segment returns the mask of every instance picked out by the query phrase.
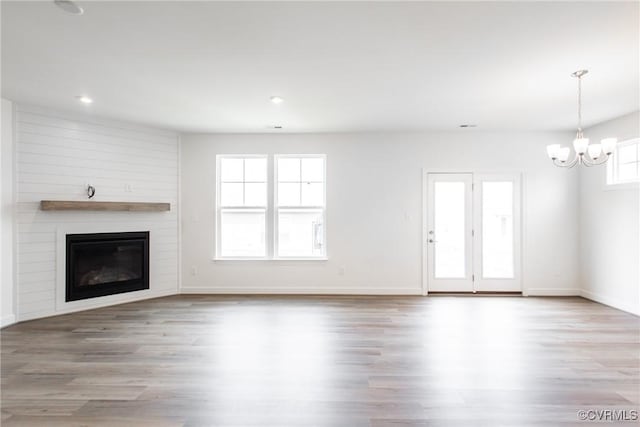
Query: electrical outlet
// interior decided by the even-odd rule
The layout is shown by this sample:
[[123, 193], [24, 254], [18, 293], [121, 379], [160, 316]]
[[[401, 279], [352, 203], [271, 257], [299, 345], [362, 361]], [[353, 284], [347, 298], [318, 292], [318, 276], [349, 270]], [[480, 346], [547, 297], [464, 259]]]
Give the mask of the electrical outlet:
[[192, 266], [191, 269], [191, 275], [193, 276], [197, 276], [198, 272], [198, 270], [196, 266]]
[[129, 183], [125, 184], [125, 192], [132, 192], [132, 188], [131, 184], [127, 184]]
[[345, 266], [341, 266], [340, 268], [339, 266], [338, 273], [340, 276], [344, 276], [346, 271], [346, 270]]

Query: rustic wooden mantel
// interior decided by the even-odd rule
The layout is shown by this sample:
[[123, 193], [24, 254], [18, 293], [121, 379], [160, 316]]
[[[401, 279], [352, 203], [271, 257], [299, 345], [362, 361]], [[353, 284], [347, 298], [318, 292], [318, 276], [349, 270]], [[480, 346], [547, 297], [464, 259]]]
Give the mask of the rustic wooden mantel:
[[40, 205], [40, 209], [44, 211], [68, 211], [72, 210], [87, 211], [124, 211], [147, 212], [161, 212], [170, 210], [170, 203], [125, 202], [89, 201], [68, 201], [46, 200], [41, 200]]

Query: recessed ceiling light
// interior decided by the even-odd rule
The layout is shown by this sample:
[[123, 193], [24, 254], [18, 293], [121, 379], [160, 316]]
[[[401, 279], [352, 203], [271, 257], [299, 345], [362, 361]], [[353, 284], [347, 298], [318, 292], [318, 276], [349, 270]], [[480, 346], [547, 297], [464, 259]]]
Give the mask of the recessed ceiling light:
[[280, 104], [285, 100], [281, 97], [277, 96], [274, 96], [270, 97], [271, 102], [275, 104]]
[[77, 15], [82, 15], [84, 11], [82, 7], [79, 6], [74, 2], [70, 0], [54, 0], [54, 4], [66, 12], [70, 14]]
[[85, 95], [80, 95], [75, 98], [80, 102], [87, 105], [93, 103], [93, 99]]
[[461, 128], [474, 128], [478, 126], [475, 124], [462, 124], [458, 126]]

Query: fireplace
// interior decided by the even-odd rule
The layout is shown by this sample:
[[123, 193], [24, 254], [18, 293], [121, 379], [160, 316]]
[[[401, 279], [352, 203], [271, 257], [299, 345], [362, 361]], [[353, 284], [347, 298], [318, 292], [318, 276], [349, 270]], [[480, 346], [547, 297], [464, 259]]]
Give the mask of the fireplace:
[[149, 289], [149, 232], [139, 232], [76, 234], [67, 234], [66, 239], [66, 302], [102, 296]]

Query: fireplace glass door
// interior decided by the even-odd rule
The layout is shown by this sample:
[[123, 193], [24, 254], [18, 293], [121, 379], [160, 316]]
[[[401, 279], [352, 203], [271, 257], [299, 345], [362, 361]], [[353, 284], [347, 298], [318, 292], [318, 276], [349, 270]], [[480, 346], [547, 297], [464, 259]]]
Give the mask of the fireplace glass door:
[[140, 290], [149, 289], [149, 232], [125, 233], [72, 234], [67, 236], [66, 301], [71, 301]]

